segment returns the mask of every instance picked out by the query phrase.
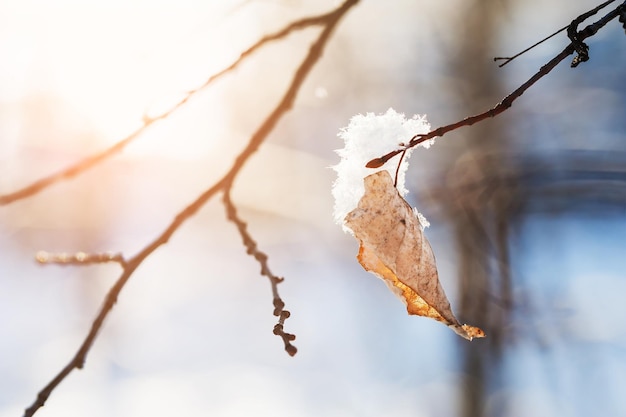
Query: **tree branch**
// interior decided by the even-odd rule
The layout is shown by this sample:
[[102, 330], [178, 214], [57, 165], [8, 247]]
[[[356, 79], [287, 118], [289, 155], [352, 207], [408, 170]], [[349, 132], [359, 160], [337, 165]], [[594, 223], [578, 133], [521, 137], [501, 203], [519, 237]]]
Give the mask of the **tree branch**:
[[[242, 167], [264, 141], [277, 123], [292, 106], [298, 92], [306, 77], [322, 55], [323, 50], [338, 22], [360, 0], [346, 0], [341, 6], [329, 13], [316, 18], [304, 19], [289, 26], [298, 25], [298, 27], [311, 24], [324, 25], [321, 33], [298, 68], [284, 96], [275, 108], [252, 136], [246, 148], [239, 154], [228, 173], [200, 195], [174, 218], [167, 228], [151, 243], [135, 256], [121, 264], [123, 268], [122, 273], [105, 297], [103, 305], [93, 322], [90, 330], [77, 352], [70, 361], [38, 394], [33, 404], [25, 410], [24, 417], [31, 417], [43, 406], [53, 391], [72, 371], [83, 367], [87, 356], [106, 318], [112, 310], [123, 288], [139, 265], [160, 246], [165, 244], [184, 222], [190, 218], [208, 201], [220, 191], [224, 192], [226, 206], [232, 205], [228, 197], [234, 182]], [[282, 337], [287, 351], [291, 356], [296, 353], [295, 347], [288, 343], [296, 337], [283, 331], [284, 322], [289, 316], [289, 312], [284, 309], [284, 304], [278, 295], [276, 286], [278, 278], [271, 279], [275, 308], [274, 313], [278, 312], [279, 321], [274, 328], [274, 333]], [[241, 231], [236, 211], [231, 219]], [[50, 183], [39, 187], [35, 192], [59, 180], [54, 180]], [[279, 36], [279, 33], [269, 36]]]
[[121, 253], [114, 253], [110, 252], [104, 253], [92, 253], [78, 252], [70, 255], [66, 253], [53, 254], [43, 251], [39, 251], [35, 257], [36, 261], [42, 264], [73, 265], [85, 266], [89, 264], [114, 263], [118, 263], [124, 268], [126, 264], [126, 261]]
[[[415, 135], [411, 139], [405, 146], [390, 152], [380, 157], [373, 159], [365, 165], [369, 168], [379, 168], [392, 158], [408, 149], [416, 146], [421, 143], [434, 138], [440, 137], [449, 132], [464, 126], [470, 126], [485, 119], [495, 117], [512, 106], [513, 102], [540, 79], [552, 71], [565, 58], [578, 50], [579, 43], [585, 39], [594, 35], [601, 28], [621, 13], [626, 6], [626, 0], [624, 3], [608, 13], [600, 19], [577, 33], [576, 42], [572, 42], [560, 53], [553, 58], [528, 80], [493, 107], [482, 113], [467, 117], [457, 122], [437, 128], [426, 134]], [[584, 16], [597, 9], [597, 8], [580, 16]]]
[[297, 348], [290, 342], [296, 339], [295, 335], [284, 332], [284, 322], [290, 316], [290, 312], [284, 309], [285, 304], [278, 292], [278, 284], [284, 281], [284, 279], [273, 274], [268, 266], [268, 255], [258, 249], [257, 243], [247, 231], [247, 224], [238, 216], [236, 208], [231, 199], [230, 190], [226, 190], [223, 195], [223, 201], [226, 211], [228, 220], [235, 224], [241, 236], [247, 251], [247, 254], [253, 256], [261, 266], [261, 275], [265, 276], [269, 279], [272, 291], [274, 308], [273, 315], [279, 317], [279, 321], [274, 328], [274, 333], [283, 339], [285, 350], [290, 356], [294, 356], [297, 352]]
[[152, 117], [143, 117], [143, 125], [127, 136], [105, 150], [88, 156], [74, 164], [60, 171], [41, 178], [22, 188], [6, 194], [0, 195], [0, 206], [7, 205], [19, 200], [32, 196], [55, 184], [72, 178], [94, 167], [100, 163], [123, 151], [123, 149], [157, 122], [165, 119], [185, 105], [192, 97], [205, 89], [218, 79], [234, 70], [255, 52], [268, 43], [283, 39], [293, 32], [313, 26], [324, 25], [333, 18], [335, 11], [320, 15], [301, 19], [287, 25], [279, 31], [265, 36], [240, 54], [238, 58], [230, 65], [207, 79], [202, 85], [190, 91], [178, 102], [160, 115]]

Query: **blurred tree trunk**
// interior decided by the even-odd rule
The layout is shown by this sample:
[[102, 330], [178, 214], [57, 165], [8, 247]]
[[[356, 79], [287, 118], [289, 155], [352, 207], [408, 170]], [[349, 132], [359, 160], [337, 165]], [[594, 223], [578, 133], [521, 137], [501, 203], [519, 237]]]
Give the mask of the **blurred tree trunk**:
[[[458, 317], [464, 322], [475, 323], [487, 331], [487, 340], [470, 343], [460, 341], [462, 364], [466, 378], [461, 395], [461, 415], [469, 417], [488, 416], [498, 411], [485, 408], [491, 388], [496, 387], [501, 377], [501, 359], [504, 347], [504, 328], [507, 318], [511, 296], [508, 243], [510, 210], [513, 199], [514, 187], [502, 185], [509, 165], [504, 161], [511, 145], [503, 118], [495, 118], [459, 132], [463, 136], [454, 140], [442, 195], [442, 202], [453, 228], [459, 259], [459, 297]], [[501, 100], [507, 94], [498, 81], [501, 77], [493, 60], [506, 0], [475, 0], [464, 3], [464, 9], [459, 11], [455, 40], [458, 44], [451, 46], [450, 70], [459, 82], [457, 96], [461, 99], [459, 119], [485, 110]]]

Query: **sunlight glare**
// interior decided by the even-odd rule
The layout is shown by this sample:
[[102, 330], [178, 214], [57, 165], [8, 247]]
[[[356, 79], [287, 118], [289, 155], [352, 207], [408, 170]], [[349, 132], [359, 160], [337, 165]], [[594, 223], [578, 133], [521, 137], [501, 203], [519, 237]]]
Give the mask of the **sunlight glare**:
[[[238, 56], [245, 37], [241, 17], [229, 14], [235, 2], [203, 2], [189, 0], [173, 4], [138, 1], [129, 2], [115, 1], [100, 4], [62, 0], [54, 3], [6, 1], [0, 8], [0, 51], [4, 62], [0, 72], [0, 102], [15, 105], [36, 97], [44, 97], [88, 126], [94, 137], [87, 147], [95, 151], [111, 145], [141, 126], [145, 117], [155, 117], [167, 110], [192, 90], [203, 84], [209, 76], [227, 66]], [[177, 113], [186, 113], [175, 135], [159, 132], [160, 126], [153, 126], [124, 153], [137, 156], [165, 156], [169, 158], [200, 157], [210, 151], [213, 142], [222, 137], [227, 126], [223, 123], [224, 97], [210, 88], [199, 94]], [[22, 114], [22, 124], [33, 124], [34, 115]], [[229, 30], [228, 20], [238, 19], [239, 30]], [[22, 144], [42, 141], [36, 138], [19, 138]], [[65, 147], [86, 138], [77, 138], [62, 143]], [[75, 143], [74, 147], [83, 148], [85, 143]], [[199, 105], [192, 105], [193, 100], [202, 101]], [[223, 24], [225, 14], [229, 16]]]

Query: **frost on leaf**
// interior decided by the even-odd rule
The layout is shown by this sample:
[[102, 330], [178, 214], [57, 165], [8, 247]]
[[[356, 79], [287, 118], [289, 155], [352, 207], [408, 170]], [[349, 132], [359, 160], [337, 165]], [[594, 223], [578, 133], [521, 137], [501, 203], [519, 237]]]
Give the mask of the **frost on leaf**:
[[389, 288], [405, 302], [409, 314], [430, 317], [447, 325], [459, 335], [469, 340], [486, 335], [480, 328], [460, 324], [452, 312], [449, 302], [439, 282], [435, 259], [429, 243], [423, 234], [421, 221], [407, 202], [402, 198], [393, 184], [393, 181], [388, 171], [380, 171], [365, 177], [364, 182], [365, 191], [356, 208], [345, 216], [345, 225], [351, 230], [360, 243], [358, 259], [364, 269], [373, 273], [385, 281]]

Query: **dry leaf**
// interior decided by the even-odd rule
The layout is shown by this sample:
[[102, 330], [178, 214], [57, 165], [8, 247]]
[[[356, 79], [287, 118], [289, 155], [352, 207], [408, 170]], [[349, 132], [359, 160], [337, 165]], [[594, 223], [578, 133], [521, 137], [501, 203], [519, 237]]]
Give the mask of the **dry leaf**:
[[406, 303], [408, 314], [430, 317], [447, 325], [459, 335], [469, 340], [486, 335], [480, 328], [460, 324], [452, 312], [449, 302], [439, 282], [434, 256], [430, 245], [423, 233], [421, 225], [415, 213], [394, 187], [390, 174], [386, 171], [380, 171], [365, 177], [365, 192], [356, 209], [347, 214], [345, 222], [360, 242], [358, 259], [363, 267], [385, 281], [389, 288]]

